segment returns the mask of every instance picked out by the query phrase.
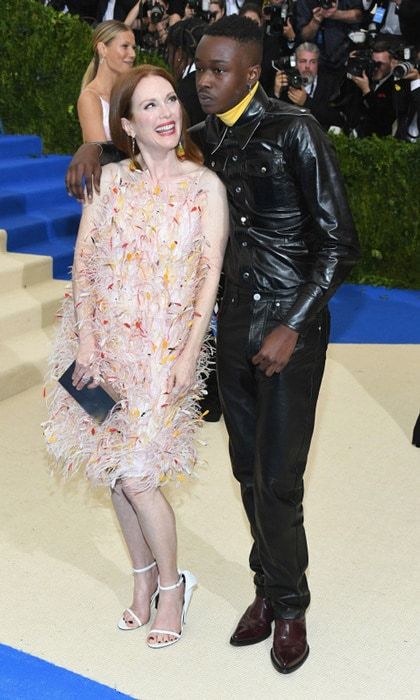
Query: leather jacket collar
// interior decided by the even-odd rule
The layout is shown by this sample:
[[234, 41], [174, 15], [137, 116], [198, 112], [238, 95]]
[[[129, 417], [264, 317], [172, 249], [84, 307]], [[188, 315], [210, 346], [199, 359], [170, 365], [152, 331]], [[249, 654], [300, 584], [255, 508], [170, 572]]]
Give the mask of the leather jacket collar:
[[[231, 129], [234, 130], [235, 138], [238, 140], [240, 149], [243, 150], [247, 145], [253, 134], [258, 127], [269, 105], [269, 99], [261, 86], [259, 86], [253, 98], [245, 111]], [[212, 155], [216, 152], [223, 142], [229, 129], [216, 115], [211, 115], [207, 120], [207, 138], [212, 147], [211, 151]]]

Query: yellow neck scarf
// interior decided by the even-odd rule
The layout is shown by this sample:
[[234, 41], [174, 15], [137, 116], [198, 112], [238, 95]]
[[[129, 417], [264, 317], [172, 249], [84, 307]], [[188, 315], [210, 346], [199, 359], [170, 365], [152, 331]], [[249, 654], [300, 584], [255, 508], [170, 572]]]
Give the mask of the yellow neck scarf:
[[251, 101], [258, 88], [259, 82], [257, 82], [246, 96], [236, 105], [232, 108], [226, 112], [222, 114], [217, 114], [217, 117], [220, 118], [223, 123], [230, 127], [233, 126], [240, 117], [244, 112]]

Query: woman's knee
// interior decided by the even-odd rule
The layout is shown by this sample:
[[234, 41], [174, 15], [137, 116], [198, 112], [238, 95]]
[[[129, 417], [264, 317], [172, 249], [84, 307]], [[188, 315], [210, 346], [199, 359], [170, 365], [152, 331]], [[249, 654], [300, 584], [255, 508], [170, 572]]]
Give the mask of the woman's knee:
[[155, 496], [157, 489], [153, 488], [151, 489], [143, 479], [135, 477], [121, 480], [121, 488], [123, 495], [131, 502], [138, 501], [146, 502], [151, 500]]

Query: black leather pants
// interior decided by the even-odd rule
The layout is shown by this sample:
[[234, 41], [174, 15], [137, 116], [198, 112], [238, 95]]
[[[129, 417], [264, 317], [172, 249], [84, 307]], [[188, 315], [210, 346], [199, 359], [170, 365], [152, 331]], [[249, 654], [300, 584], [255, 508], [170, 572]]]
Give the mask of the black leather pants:
[[230, 285], [225, 290], [218, 324], [217, 363], [221, 400], [228, 433], [230, 454], [234, 476], [240, 483], [243, 502], [249, 521], [254, 542], [250, 555], [250, 565], [255, 574], [254, 579], [257, 594], [271, 599], [276, 618], [296, 618], [302, 615], [309, 604], [310, 596], [305, 574], [308, 561], [306, 540], [303, 522], [303, 476], [313, 431], [316, 404], [324, 368], [329, 329], [329, 313], [326, 308], [300, 336], [295, 350], [288, 364], [281, 373], [268, 377], [251, 363], [251, 358], [260, 348], [264, 337], [281, 322], [293, 302], [290, 294], [252, 295]]

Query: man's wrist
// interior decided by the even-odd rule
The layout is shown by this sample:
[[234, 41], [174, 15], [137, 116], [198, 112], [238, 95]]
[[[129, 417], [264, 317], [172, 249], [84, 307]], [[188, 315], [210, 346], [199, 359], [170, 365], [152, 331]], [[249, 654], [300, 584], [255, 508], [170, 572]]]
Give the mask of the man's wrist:
[[89, 145], [97, 145], [100, 150], [99, 154], [98, 155], [99, 159], [102, 156], [103, 152], [103, 145], [99, 142], [89, 142]]

